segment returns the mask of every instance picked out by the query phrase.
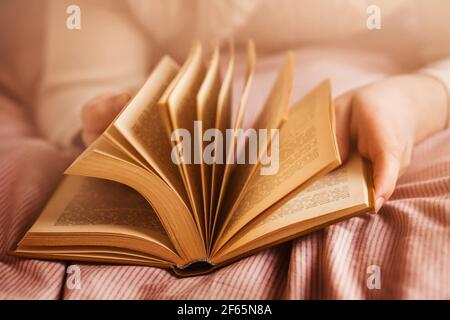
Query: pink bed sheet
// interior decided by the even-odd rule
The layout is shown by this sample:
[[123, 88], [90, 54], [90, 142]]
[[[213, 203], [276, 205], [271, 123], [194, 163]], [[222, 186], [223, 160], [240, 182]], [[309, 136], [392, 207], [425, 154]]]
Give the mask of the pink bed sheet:
[[[37, 137], [23, 110], [6, 97], [0, 98], [0, 299], [281, 299], [419, 299], [450, 298], [450, 130], [443, 131], [416, 147], [411, 167], [400, 180], [392, 198], [377, 215], [365, 214], [287, 243], [268, 249], [208, 275], [179, 279], [167, 270], [145, 267], [53, 262], [9, 257], [6, 252], [27, 229], [38, 215], [74, 154], [70, 149], [63, 152], [47, 142]], [[80, 272], [80, 288], [71, 290], [66, 283], [68, 267], [78, 265]], [[380, 289], [368, 289], [369, 266], [379, 266], [381, 283]]]

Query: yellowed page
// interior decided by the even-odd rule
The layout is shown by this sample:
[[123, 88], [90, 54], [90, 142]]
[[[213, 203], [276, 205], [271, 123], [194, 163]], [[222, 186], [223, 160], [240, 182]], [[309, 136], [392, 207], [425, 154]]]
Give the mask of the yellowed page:
[[[45, 246], [49, 251], [53, 247], [85, 245], [92, 246], [122, 246], [122, 249], [131, 249], [149, 254], [174, 263], [181, 263], [182, 259], [178, 255], [153, 209], [141, 195], [132, 189], [116, 182], [93, 178], [74, 176], [67, 176], [58, 188], [51, 200], [37, 221], [28, 232], [26, 237], [18, 245], [23, 246]], [[97, 238], [90, 242], [89, 238]]]
[[[159, 100], [157, 104], [160, 118], [161, 117], [163, 126], [165, 127], [166, 134], [169, 138], [171, 148], [173, 148], [175, 144], [170, 138], [174, 130], [171, 118], [169, 107], [169, 98], [172, 93], [181, 80], [185, 75], [190, 66], [192, 61], [196, 54], [196, 46], [194, 45], [184, 63], [173, 80], [170, 83]], [[196, 219], [197, 227], [200, 228], [200, 225], [197, 220], [196, 216], [194, 212], [194, 199], [188, 193], [188, 188], [187, 190], [188, 183], [187, 178], [184, 173], [183, 168], [179, 165], [177, 165], [178, 171], [181, 177], [188, 200], [191, 213], [194, 219]], [[173, 162], [171, 158], [170, 161]]]
[[151, 257], [140, 258], [127, 254], [116, 253], [117, 249], [114, 248], [111, 252], [73, 253], [69, 251], [53, 253], [53, 250], [46, 250], [24, 249], [20, 248], [13, 252], [12, 255], [23, 257], [43, 259], [60, 260], [75, 261], [96, 262], [100, 263], [115, 264], [139, 265], [163, 268], [169, 268], [173, 266], [172, 263], [151, 258]]
[[189, 131], [191, 138], [191, 159], [187, 159], [184, 153], [179, 155], [182, 162], [178, 167], [183, 178], [184, 185], [188, 195], [196, 222], [201, 235], [204, 240], [205, 220], [204, 220], [203, 207], [201, 173], [200, 165], [194, 163], [194, 158], [195, 154], [194, 149], [195, 142], [194, 135], [194, 122], [196, 119], [196, 97], [205, 76], [205, 69], [202, 58], [202, 47], [198, 42], [192, 49], [189, 57], [180, 71], [180, 76], [176, 78], [167, 91], [160, 100], [159, 104], [160, 112], [166, 116], [165, 125], [169, 134], [169, 138], [175, 138], [172, 144], [172, 148], [180, 144], [183, 139], [176, 130], [181, 128]]
[[[215, 127], [221, 132], [223, 137], [226, 137], [226, 129], [230, 127], [232, 115], [232, 89], [234, 69], [234, 47], [232, 42], [230, 42], [229, 55], [229, 59], [223, 82], [220, 89], [217, 108]], [[222, 140], [222, 156], [220, 160], [216, 154], [212, 172], [210, 210], [209, 223], [210, 239], [215, 219], [216, 208], [223, 177], [226, 164], [225, 153], [225, 142]], [[220, 147], [219, 143], [215, 140], [215, 148], [217, 151]]]
[[[158, 110], [157, 102], [163, 94], [171, 81], [175, 78], [179, 70], [179, 66], [169, 57], [165, 56], [160, 61], [143, 86], [115, 121], [105, 134], [121, 144], [123, 148], [127, 149], [129, 153], [137, 153], [149, 164], [145, 167], [152, 169], [176, 192], [182, 197], [184, 201], [188, 204], [187, 194], [184, 188], [182, 179], [177, 168], [170, 159], [171, 145], [170, 141], [167, 136], [163, 121]], [[130, 145], [123, 145], [125, 140]], [[135, 151], [129, 149], [133, 147]], [[122, 135], [123, 139], [119, 136]]]
[[234, 214], [225, 227], [222, 237], [218, 239], [215, 250], [219, 249], [222, 245], [247, 224], [261, 213], [276, 203], [291, 192], [310, 180], [328, 172], [340, 165], [340, 161], [335, 134], [333, 128], [333, 108], [331, 98], [331, 90], [329, 82], [325, 81], [294, 106], [289, 113], [289, 119], [280, 131], [279, 170], [276, 175], [255, 175], [251, 181], [247, 191]]
[[322, 226], [333, 221], [365, 211], [369, 211], [373, 206], [373, 187], [365, 161], [358, 153], [354, 151], [344, 165], [321, 178], [299, 193], [294, 191], [294, 196], [281, 201], [269, 209], [245, 227], [223, 247], [217, 256], [216, 264], [270, 244], [279, 242], [303, 232]]
[[130, 157], [115, 148], [102, 137], [99, 137], [66, 171], [68, 174], [93, 177], [116, 181], [127, 185], [134, 189], [144, 196], [154, 209], [166, 232], [177, 251], [177, 253], [187, 261], [205, 258], [206, 252], [205, 244], [189, 209], [180, 197], [158, 176], [153, 172], [144, 169]]
[[[256, 59], [256, 54], [254, 42], [250, 40], [247, 47], [247, 73], [243, 92], [238, 107], [237, 115], [232, 129], [236, 130], [242, 128], [242, 125], [246, 109], [248, 97], [254, 74]], [[214, 234], [217, 222], [218, 214], [221, 209], [222, 203], [225, 197], [225, 194], [229, 179], [233, 168], [234, 158], [236, 154], [236, 150], [237, 140], [236, 135], [233, 135], [233, 139], [226, 148], [226, 163], [217, 202], [213, 226], [213, 234]]]
[[150, 171], [156, 172], [140, 154], [136, 150], [123, 135], [119, 132], [117, 130], [114, 126], [110, 126], [102, 135], [105, 139], [107, 141], [116, 148], [134, 160], [134, 162], [139, 164], [141, 167], [146, 169]]
[[207, 145], [216, 143], [216, 141], [212, 141], [208, 142], [203, 140], [203, 136], [206, 131], [210, 129], [215, 128], [216, 114], [218, 102], [218, 97], [221, 84], [219, 49], [216, 45], [211, 59], [207, 73], [197, 96], [197, 120], [201, 122], [201, 134], [197, 135], [198, 141], [198, 145], [201, 146], [198, 150], [201, 161], [201, 173], [202, 183], [203, 203], [205, 226], [206, 241], [209, 242], [209, 231], [210, 209], [212, 169], [212, 163], [209, 164], [205, 162], [203, 155]]
[[[70, 245], [72, 246], [33, 246], [27, 247], [23, 246], [17, 249], [16, 252], [25, 254], [28, 253], [45, 254], [54, 255], [56, 259], [59, 256], [66, 256], [70, 255], [76, 257], [92, 257], [92, 261], [96, 261], [97, 256], [104, 258], [108, 255], [112, 259], [118, 258], [127, 259], [138, 259], [149, 262], [156, 262], [173, 265], [173, 262], [171, 263], [166, 260], [163, 260], [152, 255], [132, 250], [113, 247], [93, 245], [91, 246], [87, 245], [77, 246]], [[133, 263], [133, 261], [129, 261], [129, 263]]]
[[[283, 64], [280, 69], [278, 76], [273, 86], [266, 102], [253, 127], [255, 130], [266, 129], [267, 131], [266, 139], [262, 144], [258, 135], [258, 151], [256, 163], [250, 163], [248, 154], [245, 164], [238, 164], [233, 171], [230, 180], [230, 184], [226, 191], [225, 199], [221, 211], [221, 215], [230, 219], [237, 208], [247, 189], [252, 176], [257, 173], [261, 157], [265, 155], [273, 137], [272, 129], [279, 129], [288, 117], [288, 111], [294, 77], [294, 59], [293, 54], [289, 51]], [[248, 145], [246, 151], [249, 152]]]

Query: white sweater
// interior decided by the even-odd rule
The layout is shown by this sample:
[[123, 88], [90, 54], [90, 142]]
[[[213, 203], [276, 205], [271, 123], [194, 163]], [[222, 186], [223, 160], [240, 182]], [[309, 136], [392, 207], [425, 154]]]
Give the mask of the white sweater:
[[[254, 38], [259, 53], [275, 52], [291, 48], [301, 52], [312, 47], [328, 52], [327, 59], [334, 60], [335, 66], [344, 62], [340, 69], [351, 68], [352, 63], [364, 62], [363, 73], [388, 74], [417, 71], [429, 74], [439, 79], [450, 89], [450, 1], [432, 0], [346, 0], [215, 0], [78, 0], [77, 4], [81, 10], [81, 30], [66, 29], [67, 7], [74, 2], [70, 0], [50, 0], [48, 8], [48, 22], [46, 34], [45, 68], [40, 102], [37, 112], [37, 120], [43, 134], [59, 145], [69, 145], [81, 126], [80, 113], [83, 105], [96, 95], [106, 92], [134, 91], [144, 80], [162, 54], [168, 53], [181, 62], [193, 40], [199, 39], [207, 45], [233, 38], [239, 46], [249, 38]], [[373, 11], [368, 10], [369, 5], [377, 4], [381, 14], [381, 29], [368, 30], [367, 21]]]

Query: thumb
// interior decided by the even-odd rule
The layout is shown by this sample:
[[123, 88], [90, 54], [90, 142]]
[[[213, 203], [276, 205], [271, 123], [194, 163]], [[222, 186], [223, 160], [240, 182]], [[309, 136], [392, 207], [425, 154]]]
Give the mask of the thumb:
[[375, 211], [376, 213], [380, 210], [383, 205], [391, 196], [395, 188], [396, 183], [399, 173], [400, 164], [398, 159], [395, 155], [390, 152], [382, 151], [372, 158], [374, 172], [375, 198], [376, 199], [375, 206]]

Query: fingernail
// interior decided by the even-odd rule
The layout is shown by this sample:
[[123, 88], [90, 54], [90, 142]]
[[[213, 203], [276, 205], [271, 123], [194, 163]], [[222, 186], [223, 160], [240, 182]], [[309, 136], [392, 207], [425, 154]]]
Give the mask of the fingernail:
[[375, 213], [378, 213], [381, 208], [383, 205], [385, 201], [386, 200], [382, 197], [378, 197], [376, 200], [375, 205]]

